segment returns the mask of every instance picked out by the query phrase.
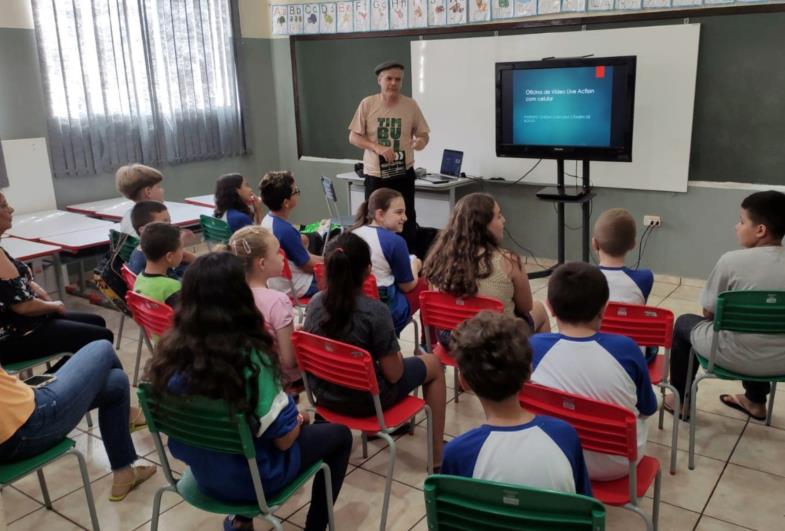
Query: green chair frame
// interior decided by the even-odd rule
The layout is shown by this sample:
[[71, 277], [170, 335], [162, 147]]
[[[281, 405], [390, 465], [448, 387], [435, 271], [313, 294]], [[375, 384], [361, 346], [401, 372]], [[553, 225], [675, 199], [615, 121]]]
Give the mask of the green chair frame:
[[227, 244], [232, 234], [232, 230], [227, 222], [216, 217], [202, 214], [200, 217], [200, 227], [202, 231], [203, 238], [208, 247], [209, 250], [212, 250], [212, 242]]
[[[335, 530], [332, 500], [331, 475], [330, 467], [320, 460], [302, 473], [274, 497], [268, 499], [265, 495], [258, 469], [253, 436], [243, 413], [232, 411], [224, 401], [195, 396], [176, 396], [168, 394], [162, 397], [153, 394], [149, 383], [142, 382], [137, 390], [140, 405], [144, 411], [168, 484], [157, 491], [154, 498], [151, 531], [157, 531], [162, 494], [167, 491], [176, 492], [191, 505], [208, 512], [220, 514], [234, 514], [252, 518], [260, 515], [278, 530], [283, 529], [280, 521], [273, 513], [304, 484], [321, 470], [324, 477], [330, 530]], [[178, 481], [174, 477], [161, 439], [160, 432], [194, 447], [217, 452], [242, 455], [247, 459], [256, 497], [256, 502], [243, 504], [222, 502], [201, 492], [191, 471], [188, 467]]]
[[[704, 379], [711, 378], [726, 380], [743, 380], [772, 383], [768, 399], [766, 422], [767, 426], [771, 424], [777, 382], [785, 382], [785, 375], [759, 376], [752, 376], [724, 369], [716, 365], [716, 358], [718, 338], [721, 331], [741, 333], [785, 335], [785, 291], [773, 291], [752, 290], [748, 291], [727, 291], [720, 294], [717, 299], [713, 323], [713, 335], [709, 358], [702, 357], [693, 350], [690, 357], [688, 374], [692, 374], [692, 370], [696, 358], [704, 370], [703, 374], [697, 375], [691, 386], [690, 393], [685, 395], [690, 410], [689, 469], [695, 469], [695, 438], [697, 410], [697, 395], [699, 383]], [[785, 361], [785, 345], [782, 350]]]
[[601, 531], [605, 529], [606, 509], [602, 503], [588, 496], [550, 491], [519, 485], [513, 485], [463, 477], [443, 475], [432, 475], [425, 479], [424, 492], [429, 531], [464, 530], [528, 530]]
[[84, 456], [75, 448], [75, 441], [69, 438], [65, 439], [53, 447], [35, 456], [12, 463], [0, 465], [0, 489], [1, 489], [34, 472], [37, 473], [46, 508], [52, 510], [52, 504], [42, 468], [67, 455], [74, 455], [78, 462], [85, 492], [93, 530], [99, 531], [100, 529], [89, 477]]

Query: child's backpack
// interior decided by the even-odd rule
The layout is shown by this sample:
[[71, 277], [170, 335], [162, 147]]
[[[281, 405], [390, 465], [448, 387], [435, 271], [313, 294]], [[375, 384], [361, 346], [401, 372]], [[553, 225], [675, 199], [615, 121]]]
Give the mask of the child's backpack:
[[121, 268], [128, 260], [132, 252], [139, 245], [139, 240], [133, 236], [116, 231], [110, 230], [110, 249], [94, 270], [93, 278], [96, 285], [101, 292], [112, 304], [117, 310], [127, 315], [131, 315], [125, 301], [127, 287], [121, 272]]

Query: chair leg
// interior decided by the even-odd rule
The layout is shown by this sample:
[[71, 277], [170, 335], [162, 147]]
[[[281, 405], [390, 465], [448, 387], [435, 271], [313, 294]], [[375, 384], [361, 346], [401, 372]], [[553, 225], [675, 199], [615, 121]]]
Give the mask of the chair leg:
[[280, 519], [273, 514], [269, 513], [263, 515], [263, 519], [270, 523], [276, 531], [283, 531], [283, 528]]
[[630, 503], [623, 507], [631, 511], [632, 511], [642, 518], [645, 524], [647, 531], [654, 531], [655, 528], [651, 519], [640, 507], [634, 504]]
[[690, 412], [689, 422], [690, 426], [689, 447], [689, 461], [688, 465], [690, 470], [695, 469], [695, 434], [697, 422], [697, 398], [698, 386], [701, 380], [707, 377], [706, 373], [705, 374], [697, 375], [691, 387], [691, 391], [689, 396]]
[[335, 531], [334, 513], [333, 504], [333, 497], [331, 481], [331, 471], [329, 467], [326, 463], [322, 463], [321, 467], [320, 467], [323, 473], [323, 477], [325, 484], [325, 489], [326, 501], [328, 516], [328, 527], [329, 531]]
[[85, 419], [87, 424], [89, 428], [92, 428], [93, 426], [93, 422], [91, 414], [91, 411], [88, 410], [85, 414]]
[[460, 385], [458, 376], [459, 372], [457, 365], [453, 365], [454, 393], [454, 402], [457, 403], [459, 402], [459, 397], [460, 391], [459, 389]]
[[91, 520], [93, 531], [99, 531], [100, 527], [96, 510], [87, 467], [83, 455], [77, 450], [74, 449], [69, 452], [77, 458], [81, 474]]
[[389, 501], [396, 458], [396, 448], [395, 443], [391, 436], [384, 432], [379, 432], [378, 435], [386, 441], [390, 450], [390, 456], [387, 469], [387, 473], [385, 481], [385, 488], [380, 525], [380, 531], [386, 531], [386, 526], [387, 516], [389, 505]]
[[368, 437], [366, 433], [362, 431], [361, 435], [362, 447], [362, 455], [365, 460], [368, 456], [368, 450], [367, 446], [368, 442]]
[[426, 425], [427, 447], [427, 472], [429, 475], [434, 473], [433, 454], [433, 435], [432, 416], [432, 412], [429, 406], [425, 404], [424, 409], [426, 416]]
[[[671, 453], [670, 474], [672, 475], [676, 474], [678, 449], [678, 434], [680, 423], [678, 412], [681, 411], [681, 402], [679, 394], [675, 387], [668, 383], [662, 382], [661, 387], [664, 398], [665, 394], [665, 388], [669, 389], [674, 398], [674, 411], [677, 413], [673, 415]], [[662, 429], [662, 418], [664, 411], [664, 405], [660, 410], [660, 429]]]
[[140, 325], [139, 329], [139, 333], [134, 373], [133, 386], [136, 387], [138, 382], [138, 375], [139, 367], [141, 359], [142, 350], [144, 339], [144, 330]]
[[48, 489], [44, 475], [43, 470], [39, 468], [36, 472], [38, 477], [41, 490], [45, 505], [47, 509], [52, 509], [52, 505]]
[[655, 479], [653, 500], [652, 513], [652, 522], [654, 531], [658, 531], [659, 512], [660, 506], [661, 486], [662, 474], [662, 470], [658, 469]]
[[768, 401], [766, 420], [766, 425], [769, 426], [771, 425], [776, 389], [777, 382], [771, 382], [771, 389], [769, 394]]
[[[662, 430], [664, 425], [664, 416], [665, 410], [664, 406], [665, 402], [665, 396], [666, 398], [665, 391], [666, 387], [672, 387], [663, 382], [660, 384], [661, 398], [661, 403], [659, 408], [658, 417], [658, 429]], [[678, 396], [678, 394], [675, 395]]]
[[121, 313], [121, 317], [118, 329], [116, 344], [115, 348], [118, 350], [120, 349], [121, 342], [123, 330], [124, 328], [124, 322], [126, 317], [124, 313]]
[[150, 526], [151, 531], [157, 531], [160, 512], [161, 500], [162, 496], [165, 491], [177, 492], [176, 489], [169, 485], [167, 485], [162, 487], [157, 490], [154, 496], [152, 512], [151, 527]]

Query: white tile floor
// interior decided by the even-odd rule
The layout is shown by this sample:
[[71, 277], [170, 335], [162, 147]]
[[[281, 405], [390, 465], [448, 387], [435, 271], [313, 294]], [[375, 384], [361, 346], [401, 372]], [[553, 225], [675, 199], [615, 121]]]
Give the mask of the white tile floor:
[[[738, 383], [709, 380], [702, 384], [698, 405], [700, 412], [697, 440], [697, 468], [691, 472], [687, 467], [687, 424], [680, 429], [678, 471], [674, 477], [664, 472], [660, 524], [662, 530], [772, 530], [785, 528], [785, 462], [781, 454], [785, 439], [785, 396], [777, 396], [773, 426], [767, 427], [719, 404], [719, 393], [741, 391]], [[55, 510], [46, 510], [34, 475], [2, 491], [9, 529], [69, 530], [86, 528], [90, 523], [75, 461], [66, 459], [45, 469]], [[110, 503], [107, 498], [111, 483], [110, 471], [97, 427], [89, 430], [83, 422], [72, 434], [86, 457], [102, 528], [113, 530], [149, 529], [153, 492], [166, 481], [160, 472], [120, 503]], [[362, 459], [357, 436], [350, 467], [336, 507], [336, 522], [339, 530], [378, 530], [387, 453], [382, 442], [370, 442], [368, 459]], [[389, 528], [395, 530], [426, 530], [424, 499], [420, 488], [425, 477], [424, 450], [424, 426], [419, 426], [414, 436], [404, 435], [398, 439], [398, 458], [390, 507]], [[697, 302], [702, 280], [657, 275], [649, 303], [670, 309], [677, 315], [701, 310]], [[165, 530], [220, 529], [223, 517], [195, 510], [170, 493], [164, 496], [160, 528]], [[448, 389], [446, 432], [448, 439], [479, 424], [485, 420], [477, 398], [465, 393], [457, 404], [452, 401], [452, 390]], [[285, 521], [285, 529], [302, 529], [310, 495], [308, 486], [296, 494], [278, 513]], [[670, 451], [670, 417], [666, 417], [665, 430], [658, 430], [653, 416], [649, 432], [649, 452], [667, 468]], [[609, 507], [606, 528], [616, 530], [644, 529], [640, 519], [628, 511]], [[132, 374], [138, 330], [133, 323], [126, 324], [119, 354], [127, 371]], [[138, 454], [146, 461], [159, 462], [148, 431], [133, 434]], [[88, 305], [83, 299], [68, 298], [68, 307], [97, 311], [105, 315], [112, 328], [117, 331], [117, 313]], [[535, 299], [545, 299], [547, 279], [531, 281]], [[411, 327], [404, 332], [402, 350], [409, 356], [414, 347]], [[256, 522], [256, 530], [269, 528], [261, 521]], [[650, 511], [651, 500], [648, 496], [643, 506]], [[448, 372], [447, 385], [452, 386], [452, 374]], [[176, 463], [173, 468], [182, 471], [182, 464]]]

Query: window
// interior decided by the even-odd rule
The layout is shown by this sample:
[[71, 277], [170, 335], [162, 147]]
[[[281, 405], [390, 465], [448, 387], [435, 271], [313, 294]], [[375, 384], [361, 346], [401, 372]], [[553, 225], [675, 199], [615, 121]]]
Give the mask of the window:
[[110, 171], [127, 162], [141, 162], [150, 164], [175, 163], [243, 154], [245, 147], [235, 60], [230, 0], [73, 0], [65, 2], [53, 0], [34, 0], [34, 14], [40, 61], [49, 111], [48, 129], [53, 168], [56, 175], [82, 175]]

